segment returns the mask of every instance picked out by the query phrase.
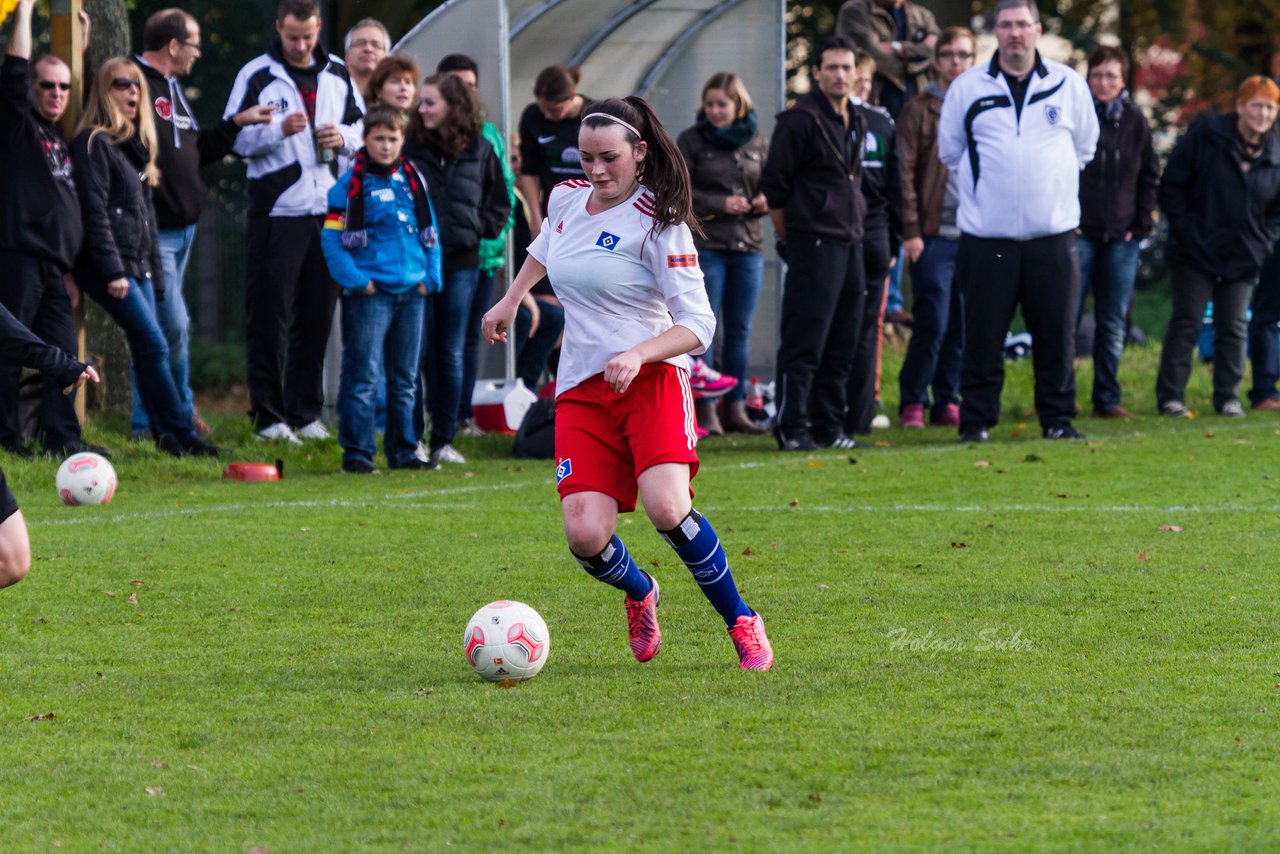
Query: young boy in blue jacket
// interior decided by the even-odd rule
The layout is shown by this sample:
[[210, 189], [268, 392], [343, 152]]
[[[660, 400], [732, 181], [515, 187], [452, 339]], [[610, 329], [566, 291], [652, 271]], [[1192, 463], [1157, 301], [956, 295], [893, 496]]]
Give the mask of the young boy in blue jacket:
[[436, 464], [415, 456], [417, 445], [412, 419], [423, 326], [424, 296], [442, 288], [441, 258], [435, 217], [422, 175], [401, 155], [406, 119], [399, 110], [378, 106], [364, 117], [364, 147], [356, 154], [352, 166], [329, 191], [327, 215], [322, 236], [322, 247], [329, 270], [342, 289], [343, 353], [338, 404], [339, 441], [343, 451], [341, 470], [352, 473], [373, 473], [376, 450], [374, 404], [385, 351], [387, 417], [383, 449], [389, 469], [433, 469]]

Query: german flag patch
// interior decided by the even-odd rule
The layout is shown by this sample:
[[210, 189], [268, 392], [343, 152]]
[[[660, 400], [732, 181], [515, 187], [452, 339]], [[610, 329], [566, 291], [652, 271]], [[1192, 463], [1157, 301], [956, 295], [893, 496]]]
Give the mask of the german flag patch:
[[345, 229], [345, 216], [343, 213], [331, 212], [325, 216], [324, 228], [342, 231]]
[[680, 268], [697, 268], [697, 253], [691, 254], [667, 255], [667, 265], [669, 269]]

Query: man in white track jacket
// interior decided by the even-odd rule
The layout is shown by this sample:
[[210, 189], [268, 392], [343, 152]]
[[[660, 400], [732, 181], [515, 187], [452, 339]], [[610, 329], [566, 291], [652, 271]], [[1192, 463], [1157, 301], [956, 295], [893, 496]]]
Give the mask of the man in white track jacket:
[[1019, 303], [1032, 336], [1036, 408], [1045, 438], [1082, 438], [1070, 423], [1075, 414], [1073, 338], [1080, 283], [1074, 231], [1080, 224], [1079, 171], [1092, 159], [1099, 132], [1091, 95], [1083, 77], [1065, 65], [1041, 58], [1035, 46], [1042, 29], [1035, 0], [999, 0], [996, 7], [997, 52], [989, 64], [975, 67], [957, 78], [947, 90], [939, 122], [938, 158], [958, 176], [960, 190], [957, 222], [962, 232], [955, 279], [965, 298], [966, 339], [961, 379], [961, 441], [986, 441], [988, 429], [998, 423], [1003, 379], [1003, 340]]
[[338, 292], [325, 264], [320, 238], [328, 191], [336, 181], [338, 156], [356, 152], [362, 144], [361, 109], [344, 63], [318, 45], [321, 21], [317, 0], [280, 0], [276, 24], [278, 35], [266, 52], [240, 70], [225, 112], [228, 118], [253, 105], [272, 105], [276, 111], [270, 123], [243, 128], [232, 149], [248, 162], [247, 270], [246, 275], [247, 359], [251, 414], [259, 438], [292, 441], [326, 438], [329, 434], [319, 419], [323, 403], [322, 363]]

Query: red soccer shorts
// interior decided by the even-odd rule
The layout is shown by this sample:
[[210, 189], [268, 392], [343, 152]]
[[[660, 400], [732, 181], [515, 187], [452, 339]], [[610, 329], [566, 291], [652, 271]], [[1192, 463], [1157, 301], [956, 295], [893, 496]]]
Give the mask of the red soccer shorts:
[[636, 507], [639, 473], [655, 465], [665, 463], [688, 463], [691, 481], [700, 465], [696, 453], [696, 417], [687, 372], [665, 362], [645, 365], [624, 394], [615, 393], [599, 373], [557, 397], [555, 415], [556, 479], [560, 498], [579, 492], [601, 492], [617, 500], [620, 512], [633, 512]]

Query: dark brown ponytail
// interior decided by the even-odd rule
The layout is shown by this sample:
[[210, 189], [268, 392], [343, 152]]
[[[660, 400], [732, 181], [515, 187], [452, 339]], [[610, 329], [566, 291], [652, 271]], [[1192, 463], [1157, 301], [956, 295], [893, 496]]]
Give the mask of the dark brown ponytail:
[[[640, 96], [629, 96], [623, 99], [610, 99], [592, 103], [588, 112], [619, 118], [639, 131], [639, 137], [623, 126], [624, 136], [633, 145], [643, 140], [647, 146], [647, 154], [640, 167], [637, 177], [640, 183], [654, 195], [654, 233], [667, 226], [687, 224], [696, 235], [705, 237], [697, 218], [693, 213], [691, 183], [687, 165], [674, 140], [664, 127], [650, 105]], [[582, 121], [583, 127], [598, 128], [616, 124], [603, 116], [589, 116]]]

